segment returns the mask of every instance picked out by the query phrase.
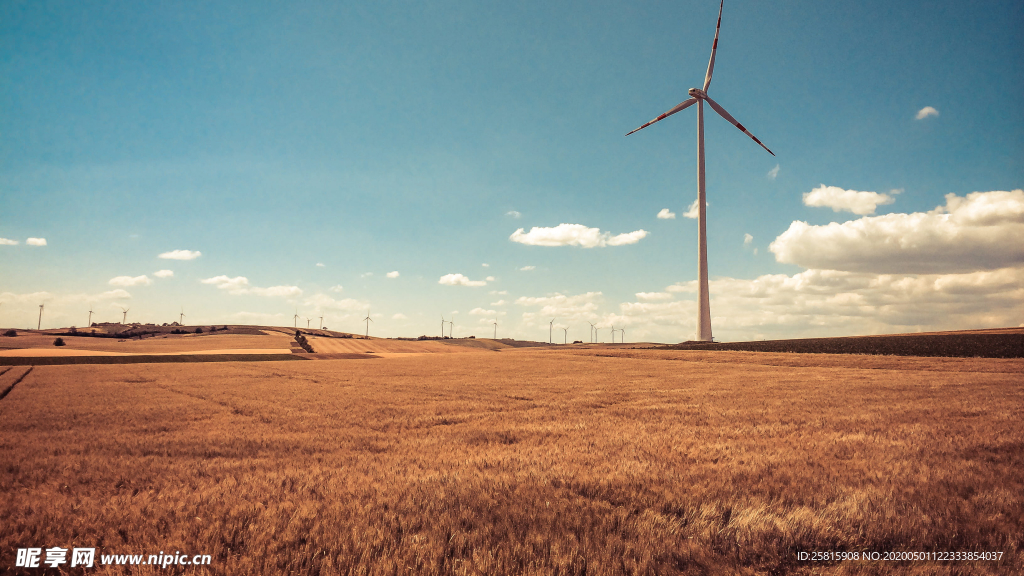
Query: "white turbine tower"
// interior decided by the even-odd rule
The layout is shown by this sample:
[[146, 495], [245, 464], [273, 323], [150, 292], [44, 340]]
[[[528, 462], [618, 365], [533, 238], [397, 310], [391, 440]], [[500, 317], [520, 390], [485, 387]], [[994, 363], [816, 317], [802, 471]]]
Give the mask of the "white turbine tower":
[[297, 320], [299, 319], [299, 315], [297, 313], [297, 308], [293, 317], [294, 327], [297, 328]]
[[182, 306], [179, 316], [179, 326], [182, 326], [183, 324], [183, 317], [185, 316], [183, 312], [183, 308]]
[[444, 325], [448, 322], [443, 319], [443, 315], [442, 314], [441, 331], [441, 337], [443, 340], [444, 336]]
[[89, 314], [89, 320], [87, 326], [90, 327], [91, 327], [91, 317], [93, 313], [93, 309], [91, 305], [90, 307]]
[[368, 326], [370, 322], [374, 322], [370, 316], [370, 312], [368, 309], [368, 312], [367, 317], [363, 319], [366, 323], [366, 333], [365, 337], [368, 338]]
[[44, 304], [40, 304], [39, 307], [40, 311], [39, 312], [39, 317], [37, 325], [37, 330], [41, 330], [41, 316], [44, 308]]
[[716, 54], [724, 0], [722, 0], [714, 42], [703, 88], [691, 88], [688, 92], [690, 98], [649, 122], [626, 134], [627, 136], [678, 112], [694, 104], [698, 104], [698, 232], [699, 236], [698, 259], [699, 272], [697, 329], [696, 341], [712, 341], [712, 336], [708, 281], [707, 251], [705, 171], [704, 130], [703, 105], [705, 101], [721, 116], [748, 136], [774, 156], [772, 152], [722, 107], [708, 96], [707, 91], [711, 82]]
[[123, 326], [126, 322], [126, 315], [130, 308], [122, 308], [123, 316], [122, 324]]
[[496, 318], [493, 323], [494, 327], [494, 335], [493, 339], [497, 340], [496, 339], [496, 330], [498, 323], [497, 325]]
[[322, 331], [323, 327], [323, 320], [324, 316], [321, 315], [319, 318], [320, 320], [320, 328]]
[[553, 318], [549, 323], [549, 344], [554, 342], [552, 340], [553, 322], [555, 318]]
[[595, 325], [591, 322], [588, 321], [588, 325], [589, 323], [591, 330], [590, 335], [592, 342], [590, 343], [594, 343], [595, 339], [594, 335]]
[[564, 329], [563, 327], [564, 335], [564, 339], [563, 344], [567, 344], [567, 332], [568, 328], [566, 326]]
[[311, 322], [311, 318], [306, 318], [307, 320], [307, 328], [308, 330]]

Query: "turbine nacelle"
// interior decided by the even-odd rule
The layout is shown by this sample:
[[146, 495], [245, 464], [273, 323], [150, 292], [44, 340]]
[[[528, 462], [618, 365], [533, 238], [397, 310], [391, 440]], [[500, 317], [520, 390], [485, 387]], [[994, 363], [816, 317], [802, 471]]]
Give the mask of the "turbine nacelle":
[[688, 94], [692, 97], [700, 99], [706, 99], [707, 95], [706, 91], [699, 88], [692, 88], [688, 90]]

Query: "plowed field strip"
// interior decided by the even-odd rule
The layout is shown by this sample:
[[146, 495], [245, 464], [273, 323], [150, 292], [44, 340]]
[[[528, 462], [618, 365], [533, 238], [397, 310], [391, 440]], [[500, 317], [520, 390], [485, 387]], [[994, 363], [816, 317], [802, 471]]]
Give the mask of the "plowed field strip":
[[[14, 388], [18, 384], [24, 380], [26, 376], [34, 370], [34, 366], [30, 366], [26, 371], [11, 384], [3, 390], [0, 394], [0, 400], [6, 397]], [[8, 371], [4, 371], [4, 375], [5, 373]]]

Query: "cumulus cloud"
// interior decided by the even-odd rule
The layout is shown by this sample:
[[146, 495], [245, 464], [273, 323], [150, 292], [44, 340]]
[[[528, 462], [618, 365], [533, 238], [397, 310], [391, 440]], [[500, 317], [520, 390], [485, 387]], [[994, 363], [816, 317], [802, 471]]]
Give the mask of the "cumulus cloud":
[[322, 268], [326, 267], [325, 264], [318, 262], [317, 264], [316, 262], [316, 267], [320, 267]]
[[340, 293], [343, 291], [343, 286], [339, 284], [338, 285], [332, 286], [329, 290], [333, 292]]
[[938, 116], [939, 114], [938, 110], [930, 106], [926, 106], [917, 112], [915, 117], [917, 120], [921, 120], [931, 116]]
[[399, 271], [391, 271], [393, 272], [388, 272], [386, 275], [387, 278], [398, 278], [400, 275]]
[[808, 268], [883, 273], [946, 273], [996, 269], [1024, 263], [1024, 190], [975, 192], [963, 197], [952, 194], [946, 195], [946, 204], [926, 213], [896, 213], [819, 226], [796, 221], [768, 247], [779, 262], [795, 264]]
[[494, 306], [504, 306], [507, 302], [503, 299], [501, 299], [496, 302], [493, 302], [489, 305]]
[[659, 219], [676, 219], [676, 214], [672, 212], [667, 208], [662, 208], [656, 216]]
[[488, 276], [484, 279], [488, 282], [493, 282], [495, 281], [495, 277], [493, 276]]
[[201, 251], [181, 250], [179, 249], [159, 254], [158, 258], [164, 259], [181, 260], [193, 260], [201, 256]]
[[408, 317], [401, 313], [397, 313], [392, 316], [393, 321], [394, 320], [403, 320], [408, 319], [406, 318]]
[[322, 293], [318, 293], [308, 297], [304, 301], [304, 305], [313, 307], [319, 310], [329, 310], [339, 312], [364, 312], [368, 309], [369, 305], [366, 301], [348, 298], [338, 300]]
[[881, 194], [874, 192], [864, 192], [852, 190], [845, 190], [839, 187], [822, 185], [803, 195], [803, 203], [808, 206], [817, 207], [829, 207], [835, 212], [846, 211], [861, 215], [868, 215], [874, 213], [878, 205], [885, 205], [894, 203], [894, 198], [887, 194]]
[[521, 218], [522, 214], [520, 212], [513, 210], [506, 212], [506, 215], [511, 217], [517, 219]]
[[152, 280], [145, 275], [135, 277], [121, 276], [112, 278], [108, 283], [113, 286], [129, 287], [138, 286], [147, 286], [152, 284]]
[[749, 246], [752, 242], [753, 238], [752, 234], [746, 233], [744, 235], [744, 240], [743, 242], [745, 246]]
[[671, 300], [673, 297], [671, 293], [665, 292], [639, 292], [635, 294], [637, 300], [644, 302], [649, 302]]
[[627, 245], [637, 243], [649, 233], [643, 229], [613, 236], [610, 232], [602, 233], [599, 228], [592, 228], [579, 224], [571, 224], [563, 223], [555, 227], [534, 227], [526, 234], [522, 228], [517, 230], [509, 237], [511, 241], [528, 245], [553, 247], [558, 246], [579, 246], [586, 248]]
[[492, 310], [488, 310], [478, 307], [473, 309], [468, 313], [471, 315], [475, 315], [492, 317], [496, 315], [498, 311]]
[[26, 244], [32, 246], [46, 246], [47, 242], [45, 238], [29, 238], [26, 240]]
[[217, 276], [201, 280], [201, 283], [214, 285], [219, 289], [224, 290], [233, 295], [251, 294], [268, 297], [296, 297], [302, 295], [302, 290], [296, 286], [274, 286], [265, 288], [250, 286], [249, 281], [246, 277], [239, 276], [232, 278], [225, 275]]
[[[699, 211], [698, 200], [695, 199], [688, 207], [686, 212], [684, 213], [684, 217], [692, 219], [697, 219], [699, 216]], [[706, 201], [705, 205], [706, 209], [710, 204]]]
[[164, 269], [155, 272], [154, 275], [159, 278], [169, 278], [174, 276], [174, 272], [172, 270]]
[[482, 263], [481, 266], [486, 268], [491, 266], [489, 265], [491, 264], [486, 263]]
[[529, 325], [538, 321], [542, 318], [547, 318], [542, 322], [546, 323], [552, 316], [565, 321], [577, 320], [590, 317], [597, 311], [599, 302], [602, 298], [602, 292], [588, 292], [583, 294], [573, 295], [566, 295], [559, 293], [542, 297], [519, 297], [514, 304], [531, 308], [539, 308], [539, 312], [528, 312], [523, 314], [524, 321]]
[[0, 238], [0, 245], [18, 245], [19, 241], [14, 240], [5, 238]]
[[779, 173], [780, 169], [780, 165], [778, 163], [775, 167], [768, 171], [767, 176], [769, 179], [774, 180], [776, 179]]
[[492, 290], [488, 292], [490, 293], [488, 294], [495, 295], [506, 295], [509, 293], [505, 290], [500, 291]]
[[453, 286], [466, 286], [475, 287], [484, 286], [487, 284], [487, 280], [479, 280], [475, 281], [470, 279], [462, 274], [447, 274], [439, 278], [439, 284]]
[[517, 270], [522, 271], [530, 271], [535, 270], [536, 267], [532, 265], [528, 265], [522, 267]]

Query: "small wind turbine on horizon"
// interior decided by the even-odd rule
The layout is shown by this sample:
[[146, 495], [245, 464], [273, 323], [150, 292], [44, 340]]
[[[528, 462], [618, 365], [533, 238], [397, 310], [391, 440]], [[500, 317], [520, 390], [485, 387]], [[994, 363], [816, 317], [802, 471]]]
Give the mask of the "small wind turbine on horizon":
[[444, 336], [444, 325], [448, 322], [444, 320], [443, 315], [442, 314], [441, 321], [441, 337], [443, 340]]
[[370, 322], [374, 322], [370, 316], [370, 312], [368, 309], [367, 317], [363, 318], [366, 323], [366, 332], [365, 337], [368, 338], [368, 326]]
[[183, 317], [185, 316], [183, 312], [183, 308], [182, 306], [179, 316], [179, 326], [182, 326], [183, 324]]
[[591, 343], [595, 342], [594, 332], [595, 328], [595, 325], [591, 322], [587, 321], [590, 326], [591, 332], [590, 330]]
[[93, 313], [93, 308], [94, 307], [90, 306], [89, 314], [89, 318], [87, 326], [90, 327], [91, 327], [92, 323], [91, 322], [91, 317]]
[[495, 319], [493, 323], [494, 327], [494, 334], [493, 339], [497, 340], [496, 339], [496, 329], [498, 324]]
[[553, 323], [555, 318], [553, 318], [549, 323], [549, 344], [553, 343], [552, 338]]
[[563, 344], [567, 344], [567, 332], [568, 328], [566, 327], [564, 328], [562, 328], [564, 332], [564, 339]]
[[126, 315], [130, 308], [123, 308], [122, 306], [123, 317], [122, 321], [122, 325], [126, 324]]
[[306, 318], [307, 320], [307, 329], [309, 329], [309, 326], [311, 322], [311, 318]]
[[44, 308], [44, 304], [40, 304], [39, 307], [40, 311], [39, 312], [39, 317], [37, 325], [37, 330], [41, 330], [41, 316]]
[[724, 0], [722, 0], [710, 59], [703, 88], [691, 88], [688, 92], [690, 98], [682, 102], [663, 114], [626, 134], [627, 136], [649, 126], [694, 104], [698, 104], [698, 233], [699, 237], [698, 256], [699, 277], [697, 302], [698, 306], [696, 340], [701, 341], [712, 341], [711, 317], [710, 313], [707, 253], [705, 173], [704, 130], [703, 105], [705, 101], [723, 118], [735, 126], [775, 157], [773, 152], [762, 143], [720, 105], [709, 97], [707, 93], [712, 77], [716, 54]]
[[297, 307], [294, 315], [293, 318], [294, 323], [294, 327], [297, 328], [297, 320], [299, 319], [299, 315], [297, 313]]
[[322, 314], [319, 318], [320, 320], [320, 328], [322, 331], [323, 327], [323, 320], [324, 316]]

